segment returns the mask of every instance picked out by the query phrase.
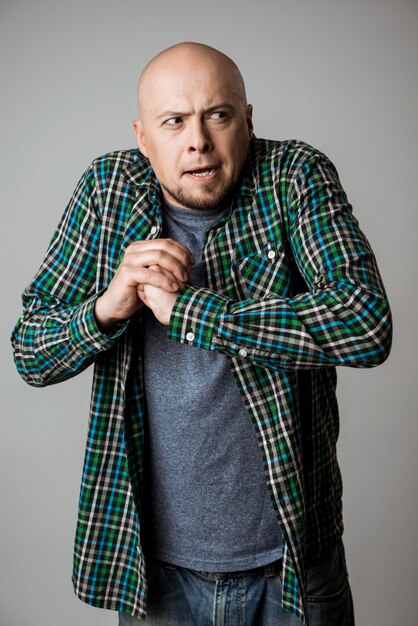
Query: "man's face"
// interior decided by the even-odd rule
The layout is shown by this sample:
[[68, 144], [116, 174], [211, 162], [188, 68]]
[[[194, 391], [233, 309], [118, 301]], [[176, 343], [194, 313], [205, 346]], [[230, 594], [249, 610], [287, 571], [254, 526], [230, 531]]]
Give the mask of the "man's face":
[[140, 97], [140, 120], [135, 120], [134, 126], [140, 150], [149, 160], [162, 188], [164, 197], [171, 203], [185, 208], [206, 209], [218, 206], [226, 199], [239, 180], [246, 158], [250, 139], [252, 135], [251, 106], [247, 104], [233, 72], [201, 57], [181, 64], [169, 62], [148, 75], [143, 86], [143, 93]]

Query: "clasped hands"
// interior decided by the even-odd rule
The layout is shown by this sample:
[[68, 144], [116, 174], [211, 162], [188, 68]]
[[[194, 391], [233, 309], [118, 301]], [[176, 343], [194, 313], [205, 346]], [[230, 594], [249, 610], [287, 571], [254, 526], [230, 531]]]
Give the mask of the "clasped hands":
[[97, 299], [94, 311], [97, 322], [103, 330], [108, 331], [118, 322], [127, 319], [137, 311], [141, 306], [146, 305], [152, 310], [156, 318], [164, 325], [168, 325], [173, 307], [180, 289], [188, 282], [192, 266], [195, 260], [188, 248], [173, 239], [157, 239], [133, 242], [126, 250], [123, 259], [106, 291]]

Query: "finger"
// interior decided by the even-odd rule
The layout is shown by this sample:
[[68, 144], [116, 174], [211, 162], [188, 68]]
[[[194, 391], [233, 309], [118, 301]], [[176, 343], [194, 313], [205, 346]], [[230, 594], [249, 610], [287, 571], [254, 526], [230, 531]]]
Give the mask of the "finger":
[[143, 247], [144, 249], [156, 247], [157, 248], [167, 249], [167, 250], [176, 248], [182, 252], [194, 258], [191, 252], [185, 245], [178, 241], [170, 238], [160, 238], [156, 239], [144, 240], [139, 240], [132, 243], [127, 247]]
[[178, 286], [177, 290], [181, 289], [186, 285], [186, 281], [180, 281], [180, 282], [174, 277], [172, 273], [166, 270], [160, 266], [151, 266], [147, 269], [154, 271], [159, 272], [163, 274], [173, 282], [173, 284]]
[[115, 293], [124, 293], [124, 290], [133, 288], [137, 289], [138, 285], [151, 284], [169, 291], [175, 291], [184, 283], [172, 273], [168, 270], [163, 270], [159, 265], [153, 266], [157, 269], [152, 270], [148, 267], [138, 266], [125, 262], [120, 265], [115, 276], [110, 285], [108, 291], [112, 290]]
[[195, 258], [188, 248], [179, 242], [172, 239], [156, 239], [154, 240], [143, 240], [132, 243], [126, 250], [126, 253], [135, 252], [139, 251], [144, 252], [150, 250], [161, 250], [170, 254], [179, 260], [184, 266], [193, 265], [195, 262]]
[[[172, 283], [177, 285], [177, 290], [184, 285], [179, 285], [173, 278], [171, 273], [161, 269], [159, 266], [151, 266], [147, 269], [154, 271], [162, 273], [169, 279]], [[145, 304], [147, 300], [145, 290], [145, 285], [149, 285], [151, 283], [149, 282], [145, 283], [142, 283], [137, 286], [137, 293], [139, 297]]]
[[183, 255], [182, 258], [176, 257], [166, 250], [160, 249], [142, 249], [138, 248], [135, 250], [130, 250], [128, 254], [123, 259], [122, 263], [132, 268], [148, 267], [153, 266], [160, 266], [163, 270], [167, 270], [179, 280], [183, 281], [187, 281], [191, 270], [191, 266], [188, 258]]
[[130, 277], [137, 289], [143, 290], [145, 285], [151, 285], [170, 292], [175, 292], [180, 290], [184, 284], [183, 282], [179, 281], [168, 271], [164, 271], [158, 266], [153, 266], [155, 269], [147, 268], [141, 268], [138, 270], [132, 272]]
[[139, 285], [137, 288], [137, 295], [139, 299], [140, 299], [142, 303], [148, 306], [148, 302], [145, 294], [144, 289], [142, 285]]

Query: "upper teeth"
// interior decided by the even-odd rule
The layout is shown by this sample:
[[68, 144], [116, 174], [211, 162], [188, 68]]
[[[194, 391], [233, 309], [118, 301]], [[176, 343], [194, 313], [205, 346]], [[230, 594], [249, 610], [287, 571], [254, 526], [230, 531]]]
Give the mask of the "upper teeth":
[[202, 171], [197, 171], [191, 173], [195, 176], [205, 176], [209, 175], [214, 172], [214, 168], [213, 168], [211, 169], [210, 169]]

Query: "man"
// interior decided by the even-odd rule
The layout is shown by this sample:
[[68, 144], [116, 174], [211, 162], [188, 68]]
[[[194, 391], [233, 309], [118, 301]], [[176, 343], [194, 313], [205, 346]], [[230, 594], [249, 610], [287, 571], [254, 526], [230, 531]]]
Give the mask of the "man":
[[95, 160], [82, 177], [53, 238], [41, 269], [24, 293], [24, 312], [13, 333], [17, 368], [28, 383], [39, 386], [65, 380], [95, 362], [91, 412], [75, 545], [73, 582], [78, 597], [91, 604], [119, 611], [119, 624], [136, 624], [141, 617], [149, 624], [352, 625], [354, 620], [342, 542], [341, 480], [336, 457], [338, 429], [335, 366], [373, 367], [386, 359], [391, 345], [390, 309], [372, 252], [354, 217], [333, 165], [326, 156], [301, 141], [264, 141], [253, 136], [252, 107], [247, 104], [243, 80], [236, 65], [218, 50], [195, 43], [182, 43], [161, 52], [144, 69], [138, 87], [139, 117], [134, 124], [139, 150], [118, 151]]

